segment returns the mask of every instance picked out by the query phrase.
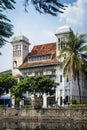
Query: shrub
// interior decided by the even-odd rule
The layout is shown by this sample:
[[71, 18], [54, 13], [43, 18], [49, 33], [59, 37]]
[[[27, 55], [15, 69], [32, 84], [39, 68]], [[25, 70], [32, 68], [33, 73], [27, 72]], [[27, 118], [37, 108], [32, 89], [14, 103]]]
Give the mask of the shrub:
[[76, 99], [71, 99], [70, 102], [70, 104], [76, 104]]
[[23, 106], [26, 108], [32, 108], [32, 107], [31, 103], [30, 105], [28, 104]]
[[3, 108], [4, 106], [5, 105], [0, 105], [0, 108]]
[[87, 104], [73, 104], [68, 107], [70, 108], [87, 108]]

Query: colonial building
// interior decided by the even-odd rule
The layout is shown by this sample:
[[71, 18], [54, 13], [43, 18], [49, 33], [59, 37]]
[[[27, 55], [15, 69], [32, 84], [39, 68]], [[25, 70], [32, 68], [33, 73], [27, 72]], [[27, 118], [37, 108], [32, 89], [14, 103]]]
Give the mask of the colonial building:
[[[71, 76], [67, 78], [63, 76], [63, 69], [60, 69], [60, 64], [62, 59], [63, 60], [64, 59], [66, 55], [61, 59], [58, 57], [60, 54], [61, 49], [65, 46], [64, 41], [66, 41], [68, 35], [71, 30], [72, 29], [68, 26], [65, 26], [58, 28], [55, 35], [56, 42], [43, 44], [39, 45], [35, 45], [31, 51], [29, 51], [30, 44], [28, 38], [24, 37], [26, 36], [21, 35], [13, 37], [12, 42], [11, 40], [12, 48], [12, 75], [16, 77], [23, 77], [27, 76], [44, 75], [49, 76], [59, 84], [56, 88], [55, 97], [55, 101], [60, 105], [68, 104], [70, 101], [70, 99], [75, 99], [79, 104], [79, 91], [77, 81], [74, 81], [72, 77], [73, 76]], [[87, 81], [84, 81], [82, 76], [80, 76], [80, 80], [82, 103], [87, 103]], [[5, 105], [9, 102], [10, 98], [10, 93], [7, 94], [3, 95], [2, 95], [0, 100], [2, 101], [3, 99]], [[27, 91], [26, 96], [27, 97], [29, 97], [29, 93]], [[44, 100], [44, 104], [46, 104], [46, 100]], [[14, 102], [14, 99], [11, 101]], [[6, 101], [7, 100], [9, 101]]]
[[[60, 51], [64, 45], [64, 41], [68, 40], [67, 39], [67, 36], [71, 30], [71, 28], [67, 26], [63, 26], [63, 27], [58, 28], [56, 34], [55, 33], [56, 42], [52, 43], [50, 43], [39, 45], [35, 45], [31, 51], [30, 53], [29, 48], [30, 44], [28, 39], [24, 36], [23, 35], [17, 36], [14, 37], [11, 42], [13, 48], [12, 59], [12, 72], [13, 76], [24, 76], [22, 77], [29, 76], [42, 75], [46, 75], [51, 76], [49, 77], [53, 79], [59, 84], [56, 89], [56, 96], [55, 98], [58, 103], [58, 105], [62, 105], [64, 104], [64, 100], [66, 100], [66, 103], [69, 103], [70, 101], [70, 99], [76, 99], [78, 104], [79, 102], [79, 95], [78, 86], [76, 81], [72, 80], [72, 77], [69, 77], [67, 80], [63, 75], [63, 70], [60, 69], [60, 65], [61, 59], [58, 58], [58, 56], [60, 53]], [[86, 97], [87, 95], [87, 89], [85, 85], [84, 87], [84, 82], [81, 76], [80, 79], [81, 91], [82, 99], [83, 103], [87, 103]]]

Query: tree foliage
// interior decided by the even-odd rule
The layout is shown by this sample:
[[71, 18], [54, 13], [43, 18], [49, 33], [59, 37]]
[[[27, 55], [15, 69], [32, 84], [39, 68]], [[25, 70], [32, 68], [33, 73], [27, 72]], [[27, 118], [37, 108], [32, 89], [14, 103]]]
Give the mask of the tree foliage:
[[37, 11], [41, 13], [50, 14], [54, 16], [55, 16], [59, 13], [57, 12], [62, 13], [63, 13], [66, 7], [64, 4], [60, 3], [60, 1], [58, 0], [24, 0], [25, 9], [27, 10], [27, 6], [28, 6], [30, 2], [32, 3]]
[[22, 98], [23, 97], [23, 93], [25, 93], [26, 91], [30, 91], [29, 92], [34, 94], [39, 93], [44, 94], [42, 93], [46, 93], [53, 94], [55, 92], [55, 88], [57, 85], [58, 84], [53, 81], [55, 80], [51, 80], [49, 77], [43, 76], [30, 76], [32, 77], [27, 77], [20, 81], [17, 85], [18, 86], [14, 86], [12, 93], [12, 95], [15, 95], [15, 97], [19, 97]]
[[61, 51], [60, 56], [61, 56], [66, 53], [66, 57], [61, 64], [61, 65], [63, 69], [63, 74], [67, 77], [69, 77], [69, 75], [72, 75], [74, 80], [77, 80], [78, 82], [79, 94], [80, 102], [81, 104], [81, 97], [80, 86], [80, 82], [79, 78], [80, 74], [81, 73], [83, 69], [82, 70], [83, 66], [83, 65], [86, 61], [87, 63], [87, 48], [86, 39], [87, 41], [86, 35], [80, 35], [76, 34], [76, 36], [72, 30], [69, 34], [68, 38], [67, 36], [67, 41], [65, 42], [65, 46]]
[[[0, 49], [7, 41], [6, 39], [10, 37], [11, 35], [12, 37], [13, 31], [12, 32], [13, 25], [11, 24], [11, 20], [7, 18], [6, 13], [7, 10], [13, 10], [15, 6], [14, 4], [16, 3], [16, 0], [0, 0]], [[59, 0], [23, 0], [24, 2], [25, 10], [27, 10], [27, 6], [30, 4], [34, 4], [33, 5], [37, 11], [41, 13], [50, 14], [54, 16], [55, 16], [59, 13], [57, 12], [63, 13], [63, 12], [65, 8], [65, 7], [61, 2], [60, 4]], [[1, 52], [0, 54], [1, 56]]]
[[17, 84], [17, 79], [16, 79], [12, 76], [11, 76], [8, 74], [3, 74], [1, 75], [0, 76], [0, 96], [5, 92], [10, 89], [12, 89], [13, 86]]
[[7, 42], [6, 38], [10, 38], [8, 37], [12, 36], [13, 32], [12, 31], [13, 24], [12, 26], [11, 21], [7, 18], [6, 13], [7, 10], [10, 10], [14, 9], [14, 6], [13, 6], [15, 2], [14, 0], [0, 0], [0, 48]]

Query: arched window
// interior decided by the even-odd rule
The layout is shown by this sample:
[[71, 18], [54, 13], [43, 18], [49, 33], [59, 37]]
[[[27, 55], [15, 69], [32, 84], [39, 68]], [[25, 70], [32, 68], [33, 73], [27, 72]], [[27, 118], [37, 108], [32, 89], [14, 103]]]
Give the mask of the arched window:
[[14, 60], [13, 65], [14, 68], [17, 67], [17, 61], [15, 61]]

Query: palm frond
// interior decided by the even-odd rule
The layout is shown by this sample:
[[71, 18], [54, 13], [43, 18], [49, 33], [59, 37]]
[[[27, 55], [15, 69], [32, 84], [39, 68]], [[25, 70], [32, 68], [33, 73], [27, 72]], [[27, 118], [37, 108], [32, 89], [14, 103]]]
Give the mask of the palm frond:
[[66, 43], [65, 41], [66, 45], [60, 52], [59, 58], [60, 56], [60, 58], [64, 56], [63, 55], [66, 53], [67, 54], [65, 59], [64, 60], [61, 64], [61, 68], [63, 68], [63, 69], [64, 76], [68, 76], [71, 72], [72, 74], [74, 79], [76, 80], [76, 77], [78, 77], [78, 71], [81, 71], [82, 67], [82, 65], [83, 61], [87, 60], [87, 52], [86, 54], [87, 48], [87, 44], [84, 44], [86, 40], [78, 35], [78, 33], [75, 35], [73, 31], [71, 31], [68, 36], [67, 38], [68, 38], [67, 42]]
[[81, 52], [87, 51], [87, 44], [86, 44], [82, 46], [78, 49], [80, 53]]

